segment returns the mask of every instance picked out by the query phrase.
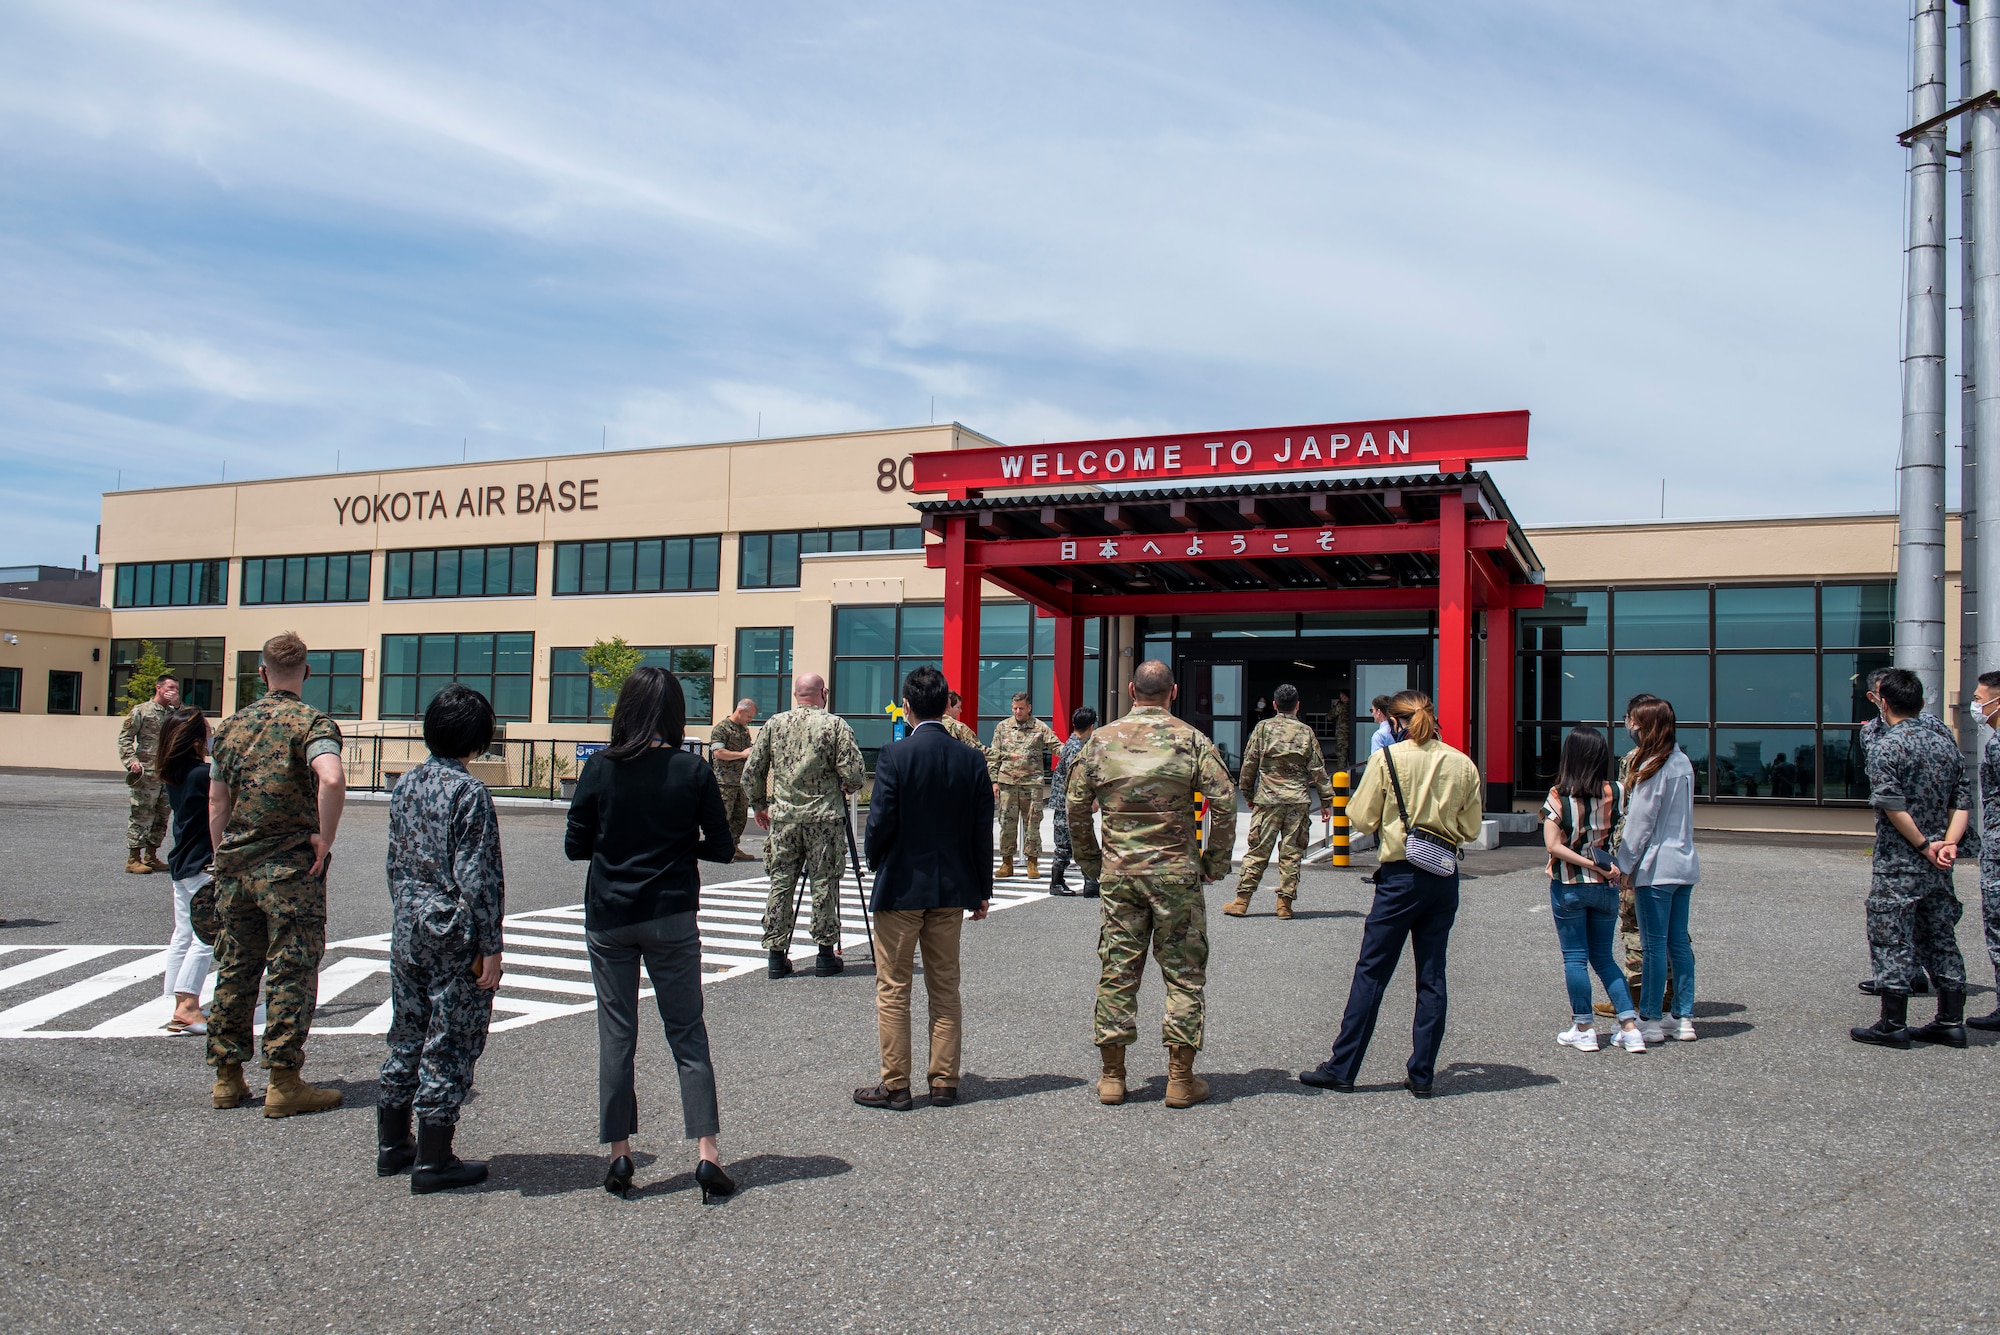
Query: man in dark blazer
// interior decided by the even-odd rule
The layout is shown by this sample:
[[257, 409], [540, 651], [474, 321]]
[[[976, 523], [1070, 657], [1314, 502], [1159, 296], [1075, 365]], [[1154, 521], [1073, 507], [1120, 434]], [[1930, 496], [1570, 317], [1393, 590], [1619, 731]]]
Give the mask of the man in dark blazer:
[[986, 917], [993, 879], [994, 800], [984, 755], [956, 740], [941, 724], [950, 691], [936, 667], [914, 669], [904, 682], [904, 706], [917, 725], [908, 737], [879, 752], [865, 840], [866, 855], [875, 876], [870, 904], [874, 917], [881, 1078], [878, 1086], [855, 1090], [858, 1105], [902, 1111], [911, 1109], [911, 997], [914, 953], [921, 946], [929, 1012], [929, 1090], [933, 1108], [956, 1104], [961, 1058], [960, 931], [966, 916], [978, 921]]

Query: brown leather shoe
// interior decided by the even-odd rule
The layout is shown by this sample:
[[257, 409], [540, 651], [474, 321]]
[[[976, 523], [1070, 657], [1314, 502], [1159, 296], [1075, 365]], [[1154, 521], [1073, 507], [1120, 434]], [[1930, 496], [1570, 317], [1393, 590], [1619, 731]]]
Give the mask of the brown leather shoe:
[[217, 1109], [232, 1109], [238, 1107], [249, 1095], [249, 1090], [245, 1081], [241, 1063], [227, 1062], [218, 1066], [212, 1093], [213, 1106]]
[[875, 1087], [856, 1089], [853, 1096], [854, 1102], [859, 1106], [898, 1111], [908, 1111], [914, 1107], [910, 1088], [891, 1089], [879, 1084]]
[[1205, 1101], [1210, 1097], [1210, 1089], [1206, 1081], [1193, 1074], [1192, 1067], [1196, 1049], [1185, 1045], [1174, 1045], [1169, 1048], [1169, 1078], [1164, 1102], [1171, 1108], [1186, 1108]]
[[1293, 897], [1280, 895], [1278, 899], [1276, 917], [1282, 920], [1289, 920], [1295, 917], [1293, 906]]
[[1125, 1062], [1126, 1048], [1124, 1044], [1109, 1043], [1099, 1045], [1102, 1063], [1102, 1073], [1096, 1090], [1101, 1104], [1108, 1105], [1119, 1105], [1126, 1101], [1126, 1069]]
[[957, 1103], [959, 1094], [957, 1087], [933, 1083], [930, 1087], [930, 1106], [935, 1107], [952, 1107]]
[[270, 1070], [264, 1114], [268, 1118], [282, 1118], [297, 1114], [323, 1111], [340, 1105], [343, 1098], [342, 1091], [318, 1087], [303, 1082], [296, 1068], [275, 1067]]

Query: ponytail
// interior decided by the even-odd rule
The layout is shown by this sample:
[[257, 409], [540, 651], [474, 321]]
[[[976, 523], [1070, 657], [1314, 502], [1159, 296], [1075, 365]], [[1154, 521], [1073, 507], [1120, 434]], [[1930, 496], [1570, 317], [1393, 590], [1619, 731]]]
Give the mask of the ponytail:
[[1387, 711], [1403, 728], [1409, 740], [1420, 747], [1438, 737], [1438, 725], [1433, 702], [1428, 696], [1413, 690], [1406, 690], [1394, 696]]

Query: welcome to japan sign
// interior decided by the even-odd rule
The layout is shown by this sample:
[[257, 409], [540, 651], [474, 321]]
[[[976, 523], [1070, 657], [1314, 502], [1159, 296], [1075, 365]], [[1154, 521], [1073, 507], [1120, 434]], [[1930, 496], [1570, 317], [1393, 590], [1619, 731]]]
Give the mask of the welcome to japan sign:
[[1529, 412], [1521, 411], [1349, 422], [1185, 435], [1169, 435], [921, 453], [913, 456], [913, 491], [931, 492], [1020, 487], [1088, 485], [1103, 482], [1223, 480], [1262, 474], [1430, 466], [1457, 472], [1475, 463], [1527, 458]]

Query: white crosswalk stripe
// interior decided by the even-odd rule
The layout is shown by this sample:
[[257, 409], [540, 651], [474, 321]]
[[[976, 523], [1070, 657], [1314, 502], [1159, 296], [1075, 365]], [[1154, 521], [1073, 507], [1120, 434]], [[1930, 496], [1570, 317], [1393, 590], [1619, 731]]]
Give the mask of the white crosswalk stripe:
[[[0, 1034], [0, 1038], [64, 1038], [172, 1037], [164, 1027], [173, 1012], [173, 998], [161, 995], [166, 953], [159, 946], [51, 945], [0, 945]], [[504, 922], [505, 975], [494, 1003], [493, 1034], [595, 1009], [581, 904], [509, 915]], [[386, 1035], [391, 1019], [388, 983], [390, 937], [385, 933], [330, 942], [320, 973], [315, 1035]], [[766, 965], [761, 923], [770, 881], [761, 877], [703, 886], [698, 921], [704, 984], [759, 971]], [[859, 894], [850, 872], [841, 887], [842, 951], [847, 954], [866, 944]], [[998, 911], [1046, 898], [1046, 884], [1016, 879], [996, 883], [993, 910]], [[795, 960], [810, 959], [817, 951], [807, 932], [810, 904], [801, 907], [789, 955]], [[207, 1005], [215, 983], [211, 974], [201, 1000]], [[51, 990], [29, 996], [38, 981]]]

